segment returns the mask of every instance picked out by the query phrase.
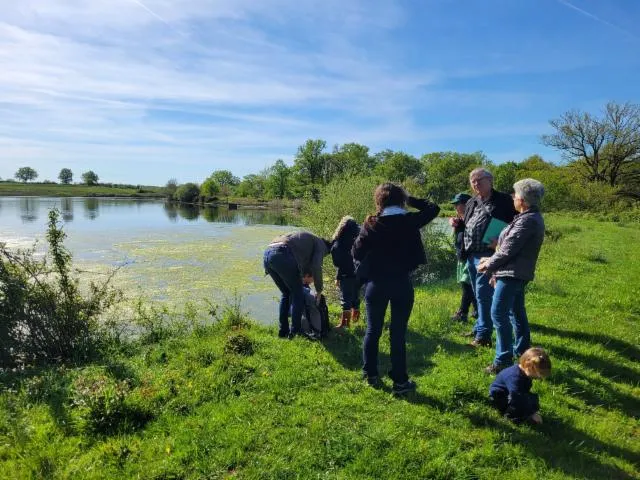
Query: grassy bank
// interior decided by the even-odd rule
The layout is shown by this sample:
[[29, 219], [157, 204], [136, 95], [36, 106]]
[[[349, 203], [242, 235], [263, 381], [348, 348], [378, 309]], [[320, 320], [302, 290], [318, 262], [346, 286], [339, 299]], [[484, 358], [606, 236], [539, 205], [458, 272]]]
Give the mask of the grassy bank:
[[142, 186], [139, 188], [130, 188], [114, 187], [102, 185], [89, 186], [85, 185], [71, 185], [51, 184], [0, 182], [0, 196], [34, 196], [59, 197], [163, 197], [162, 187], [148, 186]]
[[[322, 343], [277, 340], [274, 330], [244, 324], [233, 310], [215, 325], [182, 336], [160, 330], [152, 341], [121, 347], [99, 363], [85, 367], [6, 373], [0, 379], [0, 470], [5, 478], [436, 478], [609, 479], [640, 478], [640, 346], [640, 261], [640, 228], [548, 214], [548, 235], [543, 248], [537, 278], [528, 290], [528, 305], [533, 342], [549, 350], [554, 368], [550, 379], [533, 386], [541, 396], [543, 426], [513, 426], [488, 407], [484, 399], [491, 379], [480, 370], [492, 360], [492, 350], [469, 350], [460, 334], [470, 326], [452, 325], [448, 319], [459, 299], [457, 286], [450, 283], [418, 289], [409, 334], [409, 369], [419, 386], [417, 394], [400, 400], [392, 397], [388, 378], [382, 391], [371, 390], [358, 379], [362, 325], [343, 336], [332, 336]], [[388, 369], [388, 333], [382, 340], [382, 373]]]

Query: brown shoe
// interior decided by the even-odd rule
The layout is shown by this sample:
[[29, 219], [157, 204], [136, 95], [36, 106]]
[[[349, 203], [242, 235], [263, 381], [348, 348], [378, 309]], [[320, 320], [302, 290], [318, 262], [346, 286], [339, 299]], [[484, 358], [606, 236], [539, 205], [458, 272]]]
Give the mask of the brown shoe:
[[475, 338], [472, 342], [469, 343], [469, 345], [475, 348], [480, 347], [490, 347], [493, 345], [492, 344], [491, 340], [487, 340], [479, 339]]
[[497, 365], [493, 363], [492, 363], [484, 369], [484, 373], [491, 375], [495, 375], [506, 368], [508, 367], [506, 366]]
[[352, 309], [351, 312], [351, 318], [353, 322], [353, 323], [357, 323], [359, 321], [360, 317], [360, 311], [356, 309]]

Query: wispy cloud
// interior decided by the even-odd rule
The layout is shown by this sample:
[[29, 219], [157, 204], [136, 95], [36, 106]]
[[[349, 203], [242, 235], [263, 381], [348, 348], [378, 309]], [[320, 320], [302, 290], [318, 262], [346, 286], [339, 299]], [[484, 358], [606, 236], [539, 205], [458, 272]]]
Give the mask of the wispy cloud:
[[602, 24], [612, 28], [622, 33], [626, 36], [632, 39], [636, 40], [640, 40], [640, 37], [629, 31], [625, 29], [620, 26], [608, 21], [601, 17], [585, 10], [575, 5], [567, 0], [556, 0], [560, 3], [565, 6], [578, 12], [583, 15], [592, 19]]

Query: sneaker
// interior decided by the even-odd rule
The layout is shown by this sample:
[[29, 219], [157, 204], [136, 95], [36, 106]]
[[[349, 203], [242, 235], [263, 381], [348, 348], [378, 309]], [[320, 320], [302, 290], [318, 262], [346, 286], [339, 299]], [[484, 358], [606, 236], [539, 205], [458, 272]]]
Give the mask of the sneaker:
[[369, 376], [365, 373], [367, 372], [362, 372], [362, 379], [366, 381], [368, 385], [375, 389], [377, 389], [382, 387], [382, 383], [379, 376]]
[[463, 337], [468, 338], [475, 338], [476, 334], [475, 331], [471, 330], [473, 331], [466, 332], [460, 335]]
[[466, 315], [459, 310], [460, 311], [458, 311], [450, 317], [451, 320], [465, 323], [468, 319], [467, 315]]
[[491, 347], [492, 343], [490, 339], [487, 340], [475, 338], [472, 342], [469, 343], [469, 345], [475, 348], [480, 347]]
[[475, 319], [477, 319], [479, 315], [478, 311], [477, 310], [473, 310], [471, 313], [471, 317]]
[[484, 373], [491, 375], [495, 375], [506, 368], [506, 366], [502, 366], [492, 363], [484, 369]]
[[414, 381], [410, 380], [405, 381], [407, 382], [399, 383], [394, 382], [393, 386], [392, 391], [394, 395], [401, 395], [412, 392], [416, 391], [417, 385]]
[[279, 330], [278, 335], [279, 338], [288, 338], [289, 334], [289, 331], [287, 330]]

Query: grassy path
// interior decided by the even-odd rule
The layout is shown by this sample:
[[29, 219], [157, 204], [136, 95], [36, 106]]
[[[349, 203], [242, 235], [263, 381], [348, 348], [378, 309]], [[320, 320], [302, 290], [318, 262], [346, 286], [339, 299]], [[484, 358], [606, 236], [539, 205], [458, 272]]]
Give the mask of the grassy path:
[[[418, 290], [409, 333], [409, 369], [419, 386], [417, 394], [400, 400], [392, 397], [388, 378], [382, 391], [371, 390], [358, 379], [362, 325], [343, 336], [332, 336], [322, 344], [299, 339], [287, 341], [276, 339], [274, 331], [255, 326], [233, 328], [227, 321], [189, 336], [175, 336], [113, 355], [105, 363], [82, 368], [0, 376], [0, 470], [5, 478], [265, 478], [324, 478], [555, 479], [574, 478], [617, 479], [640, 478], [640, 227], [580, 220], [548, 215], [549, 234], [543, 248], [536, 281], [529, 288], [527, 299], [533, 343], [547, 348], [553, 360], [552, 377], [533, 386], [541, 397], [543, 426], [514, 426], [487, 406], [485, 398], [491, 379], [480, 370], [492, 360], [492, 350], [472, 351], [460, 335], [468, 326], [452, 325], [448, 319], [458, 303], [458, 286], [447, 284]], [[382, 372], [388, 369], [388, 333], [382, 339]]]

